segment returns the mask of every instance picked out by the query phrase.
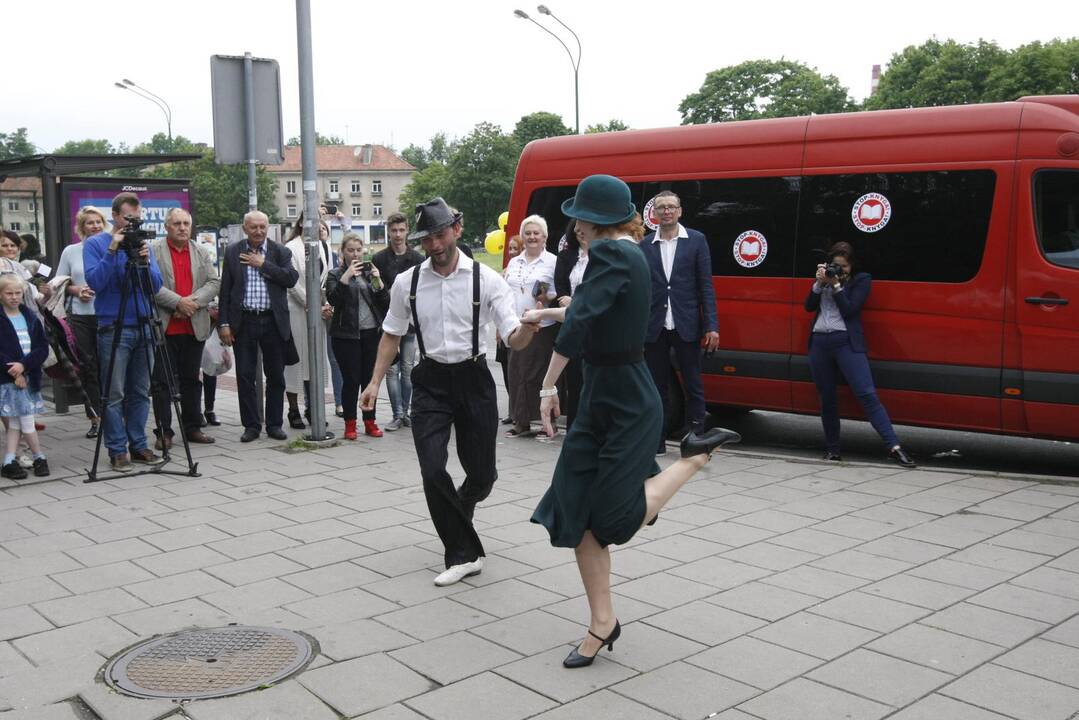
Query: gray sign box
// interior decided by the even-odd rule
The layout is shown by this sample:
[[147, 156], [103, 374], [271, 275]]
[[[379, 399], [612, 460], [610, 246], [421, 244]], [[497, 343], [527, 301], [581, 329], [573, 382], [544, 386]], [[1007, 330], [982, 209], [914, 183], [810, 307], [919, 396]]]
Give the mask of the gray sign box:
[[[220, 164], [241, 164], [247, 162], [244, 108], [244, 56], [213, 55], [211, 59], [211, 75], [215, 160]], [[283, 164], [283, 128], [281, 107], [280, 74], [277, 61], [271, 59], [253, 58], [255, 137], [256, 158], [259, 163], [276, 165]]]

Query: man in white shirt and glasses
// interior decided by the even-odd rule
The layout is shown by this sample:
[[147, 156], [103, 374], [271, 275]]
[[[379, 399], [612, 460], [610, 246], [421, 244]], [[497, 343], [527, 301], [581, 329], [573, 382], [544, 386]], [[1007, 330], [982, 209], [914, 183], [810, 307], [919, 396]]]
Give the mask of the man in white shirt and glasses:
[[[511, 349], [524, 349], [532, 339], [539, 325], [521, 325], [509, 288], [497, 272], [467, 257], [455, 246], [462, 233], [462, 214], [451, 209], [441, 197], [417, 206], [416, 229], [407, 239], [420, 241], [428, 257], [422, 264], [401, 272], [393, 286], [371, 382], [361, 395], [361, 408], [373, 409], [384, 374], [397, 355], [402, 336], [408, 334], [410, 324], [415, 328], [420, 360], [413, 370], [412, 429], [429, 511], [445, 550], [445, 571], [434, 579], [436, 586], [450, 585], [482, 571], [485, 552], [471, 520], [476, 504], [487, 498], [497, 477], [495, 455], [498, 415], [495, 385], [486, 361], [486, 325], [492, 321]], [[446, 469], [451, 429], [455, 430], [458, 457], [466, 476], [458, 490]]]

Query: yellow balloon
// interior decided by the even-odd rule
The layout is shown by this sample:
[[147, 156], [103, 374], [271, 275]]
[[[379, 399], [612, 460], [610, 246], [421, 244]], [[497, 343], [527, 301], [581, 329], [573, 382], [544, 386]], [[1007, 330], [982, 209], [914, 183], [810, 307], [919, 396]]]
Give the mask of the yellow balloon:
[[504, 231], [508, 223], [508, 218], [509, 216], [508, 211], [503, 211], [505, 212], [501, 213], [498, 219], [498, 228]]
[[494, 255], [501, 255], [504, 250], [506, 238], [505, 233], [502, 229], [492, 231], [486, 236], [484, 245], [488, 253]]

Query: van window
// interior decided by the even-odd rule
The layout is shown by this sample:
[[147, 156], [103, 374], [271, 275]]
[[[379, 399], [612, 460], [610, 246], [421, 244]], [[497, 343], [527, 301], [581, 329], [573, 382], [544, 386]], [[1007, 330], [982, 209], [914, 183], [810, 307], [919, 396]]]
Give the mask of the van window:
[[[644, 183], [640, 208], [662, 190], [670, 190], [679, 196], [683, 210], [681, 223], [684, 227], [700, 231], [708, 238], [713, 275], [753, 277], [792, 277], [800, 177], [795, 176], [674, 181]], [[735, 256], [735, 246], [741, 237], [743, 244], [739, 243], [742, 252], [741, 263]]]
[[[791, 277], [794, 254], [794, 239], [800, 181], [799, 177], [765, 177], [711, 180], [684, 180], [660, 182], [629, 182], [632, 199], [640, 212], [660, 190], [670, 190], [679, 196], [683, 210], [681, 221], [683, 226], [703, 232], [709, 241], [713, 275], [769, 277]], [[539, 188], [529, 198], [528, 214], [541, 214], [549, 223], [548, 249], [555, 252], [568, 220], [561, 212], [561, 203], [575, 194], [576, 185]], [[763, 261], [741, 264], [733, 257], [737, 238], [750, 231], [759, 232], [766, 244]], [[746, 237], [749, 247], [762, 242], [755, 237]], [[518, 233], [516, 228], [507, 228], [508, 237]]]
[[1055, 265], [1079, 269], [1079, 170], [1041, 170], [1034, 175], [1034, 208], [1038, 239], [1042, 253], [1049, 262]]
[[[951, 170], [927, 172], [804, 176], [799, 222], [796, 272], [799, 277], [811, 277], [827, 246], [838, 241], [850, 242], [855, 250], [857, 268], [868, 272], [880, 280], [957, 283], [969, 281], [977, 275], [985, 249], [994, 195], [996, 175], [992, 170]], [[868, 194], [876, 194], [865, 213], [858, 213], [863, 229], [859, 228], [853, 216], [856, 204]], [[864, 229], [880, 226], [882, 219], [887, 221], [874, 232]]]

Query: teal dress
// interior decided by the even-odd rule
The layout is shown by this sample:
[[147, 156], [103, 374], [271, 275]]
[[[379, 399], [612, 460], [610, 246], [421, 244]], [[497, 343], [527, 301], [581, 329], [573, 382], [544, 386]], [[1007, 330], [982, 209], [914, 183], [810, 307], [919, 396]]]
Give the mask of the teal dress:
[[650, 312], [650, 271], [644, 254], [633, 241], [626, 239], [596, 241], [589, 248], [589, 262], [555, 343], [555, 351], [569, 358], [583, 356], [583, 383], [577, 416], [563, 444], [550, 486], [530, 519], [547, 527], [553, 546], [577, 547], [585, 530], [590, 530], [602, 546], [628, 542], [643, 523], [646, 510], [644, 481], [659, 471], [654, 454], [663, 419], [662, 403], [642, 353]]

